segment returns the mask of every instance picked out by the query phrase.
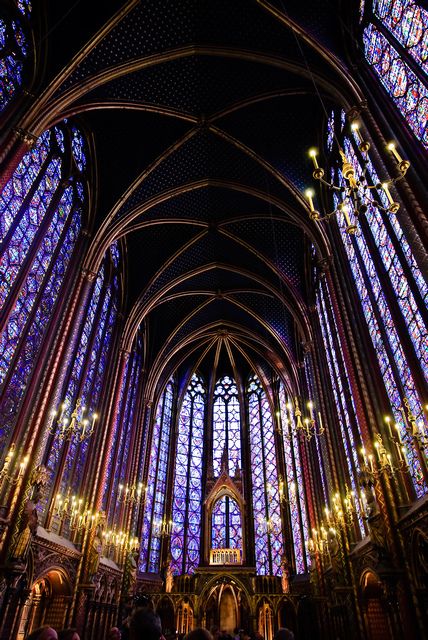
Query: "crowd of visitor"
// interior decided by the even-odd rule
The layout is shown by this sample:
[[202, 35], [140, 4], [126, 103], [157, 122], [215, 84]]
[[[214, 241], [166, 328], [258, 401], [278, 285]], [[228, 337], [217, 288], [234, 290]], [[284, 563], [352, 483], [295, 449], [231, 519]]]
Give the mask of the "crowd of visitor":
[[[230, 634], [215, 627], [210, 630], [199, 628], [193, 630], [186, 634], [174, 635], [166, 638], [163, 634], [161, 620], [157, 614], [148, 606], [141, 606], [137, 605], [130, 616], [125, 619], [121, 628], [113, 627], [109, 632], [105, 640], [220, 640], [264, 640], [262, 635], [257, 632], [250, 633], [243, 629], [236, 629], [234, 633]], [[45, 626], [32, 632], [25, 640], [81, 640], [76, 629], [67, 629], [57, 632], [51, 627]], [[293, 632], [285, 628], [281, 628], [275, 633], [274, 640], [294, 640]]]

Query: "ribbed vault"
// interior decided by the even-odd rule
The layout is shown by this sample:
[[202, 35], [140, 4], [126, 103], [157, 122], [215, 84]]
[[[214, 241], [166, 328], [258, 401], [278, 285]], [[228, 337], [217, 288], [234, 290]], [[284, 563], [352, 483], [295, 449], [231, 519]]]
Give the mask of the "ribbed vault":
[[274, 372], [295, 387], [303, 343], [310, 342], [311, 272], [314, 261], [329, 259], [330, 247], [323, 229], [310, 221], [302, 192], [311, 179], [306, 149], [321, 140], [327, 108], [339, 104], [347, 109], [362, 98], [342, 61], [345, 57], [341, 29], [333, 4], [321, 9], [318, 2], [288, 3], [248, 0], [179, 0], [113, 2], [116, 13], [100, 9], [103, 16], [80, 50], [61, 52], [59, 32], [55, 35], [60, 59], [74, 56], [71, 65], [51, 79], [22, 122], [22, 126], [36, 134], [65, 117], [79, 117], [93, 139], [97, 163], [97, 179], [90, 246], [84, 268], [96, 272], [109, 245], [118, 240], [123, 251], [127, 303], [121, 347], [130, 351], [137, 331], [143, 335], [145, 368], [149, 376], [149, 397], [178, 368], [184, 373], [217, 361], [219, 352], [228, 354], [229, 365]]

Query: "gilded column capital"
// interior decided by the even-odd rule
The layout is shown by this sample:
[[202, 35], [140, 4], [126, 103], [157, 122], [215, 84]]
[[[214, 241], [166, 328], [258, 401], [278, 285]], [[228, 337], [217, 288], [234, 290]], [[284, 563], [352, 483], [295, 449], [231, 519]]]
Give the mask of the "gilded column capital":
[[361, 115], [361, 112], [367, 110], [368, 105], [366, 99], [362, 100], [358, 103], [359, 104], [354, 105], [346, 112], [346, 116], [349, 121], [351, 122], [356, 119]]
[[33, 148], [38, 140], [38, 136], [28, 130], [21, 127], [15, 127], [13, 130], [19, 139], [21, 141], [29, 147], [29, 149]]
[[97, 275], [97, 273], [88, 269], [84, 268], [83, 270], [82, 268], [82, 274], [85, 279], [90, 282], [93, 282], [95, 279]]

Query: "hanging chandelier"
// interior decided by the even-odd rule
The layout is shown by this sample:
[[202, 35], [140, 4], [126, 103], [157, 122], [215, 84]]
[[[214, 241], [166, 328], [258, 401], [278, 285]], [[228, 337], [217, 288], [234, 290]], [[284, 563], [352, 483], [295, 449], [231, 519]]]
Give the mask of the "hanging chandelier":
[[172, 520], [167, 521], [165, 517], [163, 519], [155, 520], [152, 525], [152, 529], [154, 536], [159, 537], [168, 537], [172, 534], [173, 524]]
[[[370, 163], [369, 155], [370, 143], [362, 138], [358, 122], [353, 122], [350, 127], [358, 143], [358, 148], [361, 153], [362, 161], [361, 171], [357, 172], [352, 162], [343, 149], [339, 146], [339, 151], [342, 162], [339, 181], [335, 183], [333, 179], [329, 182], [324, 178], [325, 170], [319, 166], [317, 158], [318, 152], [314, 147], [308, 151], [314, 165], [313, 176], [324, 188], [336, 194], [339, 202], [334, 210], [323, 214], [316, 210], [314, 204], [314, 197], [315, 193], [313, 189], [307, 189], [305, 193], [309, 206], [309, 216], [312, 221], [326, 221], [335, 216], [343, 216], [348, 234], [355, 234], [358, 228], [358, 220], [360, 216], [365, 214], [371, 205], [386, 213], [396, 213], [401, 205], [393, 199], [389, 188], [404, 177], [410, 165], [409, 161], [401, 157], [394, 142], [389, 143], [387, 147], [397, 163], [398, 175], [381, 183], [370, 184], [368, 170]], [[378, 199], [373, 198], [374, 194], [378, 194]]]
[[291, 426], [291, 433], [285, 432], [285, 437], [290, 438], [294, 434], [302, 434], [309, 441], [313, 436], [318, 437], [322, 435], [325, 431], [320, 413], [319, 411], [316, 419], [314, 404], [311, 400], [307, 402], [307, 408], [309, 411], [309, 415], [303, 416], [297, 396], [294, 400], [294, 405], [291, 401], [287, 402], [286, 407], [288, 411], [289, 417], [284, 419], [284, 424]]
[[[96, 421], [99, 416], [94, 412], [90, 418], [86, 414], [86, 407], [82, 404], [82, 400], [78, 399], [74, 408], [70, 413], [71, 408], [66, 399], [61, 405], [59, 411], [52, 411], [52, 416], [54, 419], [54, 423], [51, 429], [51, 433], [56, 436], [60, 441], [65, 440], [70, 440], [75, 437], [82, 441], [90, 438], [94, 431]], [[59, 412], [58, 419], [55, 422], [55, 419]]]

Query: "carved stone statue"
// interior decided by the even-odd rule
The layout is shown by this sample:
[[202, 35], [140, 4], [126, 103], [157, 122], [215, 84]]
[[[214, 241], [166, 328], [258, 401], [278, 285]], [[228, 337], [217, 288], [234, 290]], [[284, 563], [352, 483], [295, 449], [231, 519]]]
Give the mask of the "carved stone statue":
[[333, 586], [338, 586], [344, 584], [345, 579], [344, 570], [342, 562], [342, 556], [337, 532], [333, 529], [329, 529], [327, 536], [328, 549], [330, 558], [332, 579]]
[[172, 561], [172, 557], [170, 553], [169, 553], [162, 567], [161, 575], [164, 584], [165, 592], [169, 593], [172, 591], [173, 583], [174, 577], [173, 579]]
[[287, 559], [285, 555], [282, 556], [281, 569], [281, 582], [282, 590], [284, 594], [288, 594], [290, 592], [289, 575], [290, 574], [289, 567]]
[[228, 458], [226, 446], [225, 444], [222, 454], [221, 459], [221, 472], [225, 472], [228, 473]]
[[30, 498], [25, 502], [18, 533], [12, 545], [9, 556], [11, 562], [25, 565], [27, 561], [31, 545], [32, 538], [37, 534], [38, 520], [37, 505], [41, 498], [48, 481], [48, 474], [45, 466], [39, 465], [34, 471], [31, 477], [31, 485]]
[[98, 571], [100, 559], [102, 551], [102, 525], [101, 523], [96, 526], [94, 535], [88, 551], [87, 572], [88, 580], [92, 581]]
[[129, 552], [127, 559], [127, 566], [128, 580], [127, 593], [129, 597], [134, 596], [135, 590], [137, 583], [137, 565], [138, 555], [139, 555], [137, 551], [134, 550]]
[[242, 471], [240, 467], [239, 466], [238, 459], [236, 459], [235, 464], [234, 477], [236, 480], [240, 480], [242, 477]]
[[172, 591], [174, 579], [173, 576], [173, 572], [172, 568], [171, 563], [170, 563], [167, 569], [166, 575], [165, 586], [165, 590], [168, 594]]
[[11, 561], [25, 564], [27, 560], [32, 538], [36, 535], [38, 524], [38, 517], [36, 505], [40, 498], [40, 493], [35, 493], [32, 499], [27, 500], [24, 506], [20, 527], [15, 542], [11, 548], [10, 557]]

